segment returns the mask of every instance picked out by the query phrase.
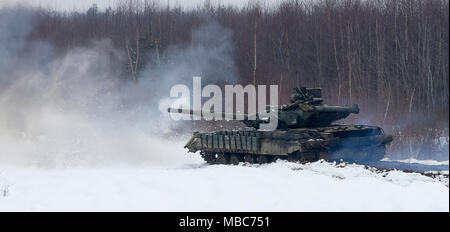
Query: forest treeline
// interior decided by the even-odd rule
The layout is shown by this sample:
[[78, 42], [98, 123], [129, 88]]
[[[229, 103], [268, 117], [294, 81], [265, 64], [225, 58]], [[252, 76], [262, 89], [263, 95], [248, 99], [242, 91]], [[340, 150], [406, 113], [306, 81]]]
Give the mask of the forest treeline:
[[[405, 141], [410, 150], [419, 143], [424, 143], [423, 134], [429, 141], [435, 141], [444, 133], [448, 137], [449, 96], [449, 0], [344, 0], [340, 1], [328, 0], [306, 1], [288, 0], [270, 8], [252, 1], [242, 8], [205, 3], [199, 7], [188, 10], [175, 6], [162, 6], [154, 1], [126, 1], [105, 10], [100, 10], [94, 5], [85, 12], [57, 12], [49, 10], [40, 10], [30, 39], [51, 41], [57, 51], [62, 52], [74, 47], [86, 45], [89, 41], [110, 38], [114, 44], [127, 58], [123, 65], [124, 77], [137, 82], [143, 67], [158, 65], [165, 60], [164, 51], [172, 45], [191, 43], [193, 31], [205, 22], [213, 20], [232, 31], [233, 57], [241, 84], [279, 84], [280, 102], [287, 102], [293, 86], [322, 87], [328, 104], [343, 104], [358, 103], [367, 121], [381, 125], [399, 137], [396, 141]], [[409, 138], [419, 136], [421, 142]], [[411, 136], [405, 140], [400, 136]]]

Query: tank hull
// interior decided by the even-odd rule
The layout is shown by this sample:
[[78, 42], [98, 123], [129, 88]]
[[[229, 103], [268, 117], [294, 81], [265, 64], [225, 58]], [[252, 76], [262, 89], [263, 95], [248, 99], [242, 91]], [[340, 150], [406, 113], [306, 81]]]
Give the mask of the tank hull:
[[259, 163], [265, 163], [274, 161], [278, 159], [286, 159], [292, 161], [309, 162], [321, 159], [328, 160], [363, 161], [376, 161], [384, 158], [386, 144], [392, 141], [392, 136], [384, 134], [381, 128], [373, 126], [359, 125], [332, 125], [324, 127], [302, 128], [268, 131], [253, 130], [249, 128], [241, 130], [226, 130], [207, 133], [194, 132], [193, 136], [188, 142], [185, 147], [191, 152], [199, 152], [206, 162], [210, 164], [236, 164], [240, 162]]

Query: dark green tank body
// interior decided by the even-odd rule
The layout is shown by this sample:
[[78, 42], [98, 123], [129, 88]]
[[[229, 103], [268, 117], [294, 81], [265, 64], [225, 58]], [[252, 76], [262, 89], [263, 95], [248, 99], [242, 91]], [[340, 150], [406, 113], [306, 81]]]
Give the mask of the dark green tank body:
[[[207, 133], [194, 132], [193, 136], [185, 146], [190, 152], [199, 152], [208, 164], [236, 164], [240, 162], [259, 163], [265, 163], [274, 161], [278, 159], [286, 159], [292, 161], [313, 161], [321, 159], [330, 160], [363, 161], [374, 161], [382, 159], [385, 154], [385, 145], [392, 141], [392, 136], [384, 134], [383, 130], [377, 126], [357, 125], [348, 125], [332, 124], [332, 122], [346, 117], [351, 113], [360, 113], [357, 105], [349, 106], [328, 106], [322, 103], [321, 89], [296, 88], [290, 104], [278, 107], [278, 129], [271, 131], [258, 130], [259, 124], [264, 121], [258, 117], [254, 120], [244, 120], [245, 125], [252, 126], [238, 130], [224, 130]], [[193, 111], [178, 111], [180, 113], [193, 113]], [[177, 112], [178, 109], [169, 109], [169, 112]]]

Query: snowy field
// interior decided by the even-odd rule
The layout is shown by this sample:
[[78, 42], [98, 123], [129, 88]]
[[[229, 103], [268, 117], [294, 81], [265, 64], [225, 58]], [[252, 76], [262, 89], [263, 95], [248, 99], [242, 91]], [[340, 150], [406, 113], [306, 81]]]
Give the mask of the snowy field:
[[441, 181], [416, 173], [406, 173], [399, 171], [378, 171], [354, 164], [336, 164], [325, 162], [317, 162], [309, 164], [300, 164], [281, 162], [265, 165], [255, 165], [225, 166], [221, 165], [207, 166], [193, 158], [190, 163], [176, 167], [146, 166], [95, 168], [56, 168], [51, 169], [33, 168], [3, 168], [0, 177], [0, 211], [185, 211], [449, 211], [449, 198], [448, 179]]

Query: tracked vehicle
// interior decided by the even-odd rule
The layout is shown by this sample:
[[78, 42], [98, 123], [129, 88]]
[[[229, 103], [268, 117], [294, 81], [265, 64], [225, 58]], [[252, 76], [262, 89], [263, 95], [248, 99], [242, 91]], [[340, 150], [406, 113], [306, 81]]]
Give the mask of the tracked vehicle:
[[[209, 164], [236, 164], [240, 162], [257, 163], [266, 163], [275, 161], [279, 159], [286, 159], [290, 161], [310, 162], [321, 159], [328, 160], [342, 160], [351, 162], [366, 161], [378, 161], [384, 157], [386, 150], [386, 144], [390, 143], [393, 139], [391, 135], [386, 135], [381, 128], [376, 126], [335, 124], [333, 122], [347, 117], [351, 114], [359, 114], [359, 105], [347, 106], [329, 106], [324, 104], [320, 88], [302, 88], [295, 88], [289, 104], [277, 106], [278, 112], [276, 119], [278, 122], [276, 130], [266, 131], [259, 129], [261, 123], [267, 123], [268, 118], [263, 118], [256, 114], [255, 120], [250, 120], [250, 115], [241, 114], [247, 127], [237, 130], [223, 130], [207, 133], [194, 132], [192, 137], [185, 146], [189, 151], [194, 153], [199, 151], [203, 159]], [[199, 113], [192, 110], [175, 109], [169, 108], [168, 111], [172, 113], [194, 114]], [[234, 118], [238, 114], [232, 114]], [[270, 105], [266, 110], [270, 110]]]

